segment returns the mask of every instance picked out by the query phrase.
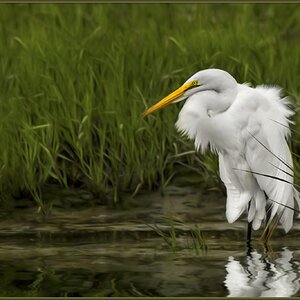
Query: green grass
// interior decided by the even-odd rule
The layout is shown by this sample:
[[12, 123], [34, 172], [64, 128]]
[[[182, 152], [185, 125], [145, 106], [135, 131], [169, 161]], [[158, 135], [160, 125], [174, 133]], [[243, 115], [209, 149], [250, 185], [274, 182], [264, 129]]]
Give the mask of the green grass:
[[165, 217], [166, 224], [158, 226], [159, 225], [148, 225], [157, 235], [161, 237], [164, 243], [173, 254], [178, 253], [183, 250], [190, 250], [194, 255], [198, 256], [206, 253], [208, 249], [204, 236], [197, 224], [192, 227], [183, 223], [182, 221], [175, 217]]
[[[178, 135], [174, 126], [180, 106], [173, 106], [146, 119], [141, 119], [141, 113], [152, 104], [185, 81], [190, 75], [201, 69], [215, 67], [227, 70], [240, 82], [275, 84], [284, 87], [287, 94], [294, 99], [300, 99], [299, 71], [300, 67], [300, 6], [295, 4], [194, 4], [0, 4], [0, 85], [0, 193], [2, 198], [28, 193], [43, 207], [41, 189], [45, 183], [57, 183], [64, 187], [81, 186], [97, 194], [117, 201], [122, 193], [161, 188], [177, 178], [185, 178], [185, 173], [197, 175], [197, 183], [206, 186], [216, 184], [216, 161], [211, 155], [203, 156], [192, 154], [193, 144]], [[297, 153], [297, 144], [293, 144], [293, 150]], [[299, 140], [299, 134], [295, 133], [295, 140]]]

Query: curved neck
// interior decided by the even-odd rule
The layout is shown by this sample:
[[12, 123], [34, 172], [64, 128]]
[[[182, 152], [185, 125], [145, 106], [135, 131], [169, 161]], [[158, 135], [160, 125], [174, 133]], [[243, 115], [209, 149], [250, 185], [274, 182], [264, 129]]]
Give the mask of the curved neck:
[[229, 90], [225, 90], [220, 93], [213, 91], [204, 91], [199, 94], [199, 101], [202, 103], [198, 103], [201, 105], [197, 105], [199, 111], [202, 115], [203, 118], [205, 116], [202, 114], [205, 114], [210, 118], [221, 113], [222, 113], [228, 109], [234, 101], [236, 97], [237, 93], [237, 89], [227, 89]]
[[201, 149], [202, 152], [206, 150], [207, 146], [210, 144], [212, 148], [216, 148], [216, 144], [215, 142], [222, 133], [224, 129], [218, 127], [223, 126], [220, 122], [215, 122], [214, 117], [220, 115], [228, 109], [234, 101], [237, 93], [237, 89], [231, 89], [218, 94], [214, 91], [203, 91], [188, 98], [179, 115], [176, 125], [178, 130], [188, 135], [189, 138], [195, 140], [195, 145], [197, 149]]

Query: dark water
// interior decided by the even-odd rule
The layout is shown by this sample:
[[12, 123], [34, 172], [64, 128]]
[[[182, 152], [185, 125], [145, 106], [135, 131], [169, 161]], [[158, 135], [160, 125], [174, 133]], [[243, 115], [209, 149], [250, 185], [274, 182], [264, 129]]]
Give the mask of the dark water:
[[[205, 195], [185, 190], [169, 189], [168, 195], [162, 198], [159, 194], [145, 195], [126, 201], [126, 205], [116, 208], [100, 205], [92, 207], [79, 207], [66, 210], [55, 205], [50, 216], [44, 217], [31, 208], [21, 208], [9, 211], [2, 209], [0, 227], [0, 296], [271, 296], [300, 296], [300, 265], [300, 234], [298, 221], [293, 229], [287, 236], [281, 229], [276, 230], [268, 252], [258, 240], [260, 232], [255, 233], [251, 250], [245, 244], [246, 224], [243, 220], [232, 225], [226, 222], [224, 212], [224, 197], [214, 193]], [[192, 248], [189, 233], [196, 223], [203, 233], [208, 251]], [[169, 236], [172, 225], [176, 234], [175, 245], [171, 246], [153, 229], [152, 225], [156, 225]], [[183, 223], [170, 221], [176, 219]]]

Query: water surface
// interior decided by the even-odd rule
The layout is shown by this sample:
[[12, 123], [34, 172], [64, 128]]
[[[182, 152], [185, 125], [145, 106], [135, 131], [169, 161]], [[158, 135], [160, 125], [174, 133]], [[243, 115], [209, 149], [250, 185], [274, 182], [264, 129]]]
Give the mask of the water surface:
[[[250, 249], [245, 243], [246, 231], [246, 222], [242, 220], [233, 224], [226, 223], [224, 211], [224, 196], [213, 192], [204, 195], [192, 190], [170, 188], [163, 198], [158, 192], [150, 195], [141, 195], [116, 207], [101, 205], [86, 206], [81, 204], [90, 200], [86, 195], [74, 194], [57, 194], [50, 214], [45, 217], [35, 209], [21, 204], [19, 208], [11, 210], [1, 209], [0, 234], [0, 296], [271, 296], [299, 296], [299, 261], [300, 257], [299, 246], [300, 228], [297, 220], [293, 230], [286, 236], [281, 228], [275, 231], [268, 253], [258, 240], [260, 232], [256, 232]], [[204, 236], [207, 250], [196, 251], [192, 246], [190, 232], [197, 225]], [[172, 226], [176, 234], [175, 247], [171, 247], [152, 227], [156, 226], [168, 235]], [[79, 204], [66, 209], [61, 207], [71, 199]]]

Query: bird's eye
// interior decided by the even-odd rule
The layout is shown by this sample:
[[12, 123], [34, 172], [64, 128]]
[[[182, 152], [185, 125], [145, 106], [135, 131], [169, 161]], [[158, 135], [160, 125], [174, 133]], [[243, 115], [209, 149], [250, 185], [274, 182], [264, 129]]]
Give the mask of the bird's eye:
[[192, 81], [191, 85], [192, 83], [192, 86], [197, 86], [198, 85], [198, 81], [197, 80], [193, 80], [195, 81]]

